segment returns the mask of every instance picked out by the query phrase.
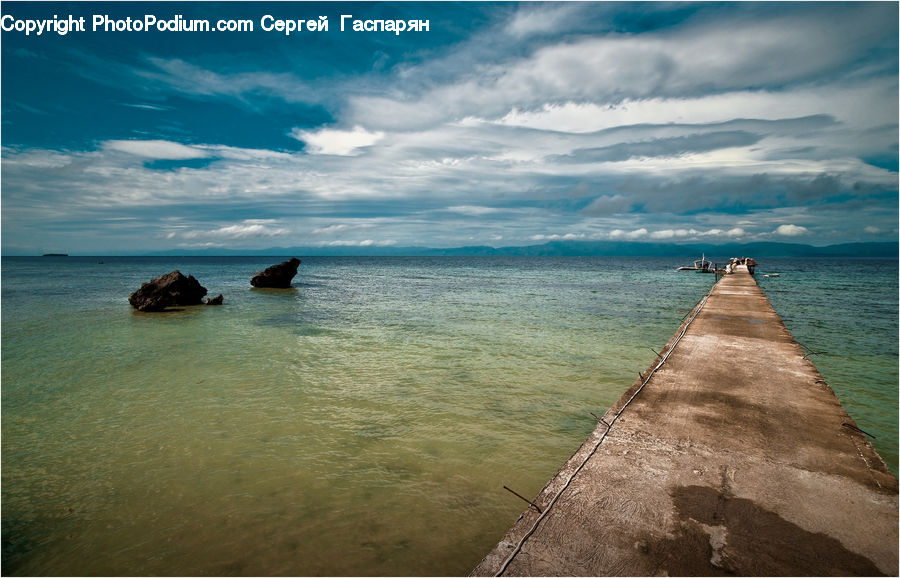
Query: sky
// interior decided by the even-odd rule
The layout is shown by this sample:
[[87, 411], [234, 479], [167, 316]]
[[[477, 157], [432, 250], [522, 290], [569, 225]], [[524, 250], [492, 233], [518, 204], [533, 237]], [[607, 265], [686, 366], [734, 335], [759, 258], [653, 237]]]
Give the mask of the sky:
[[[282, 247], [523, 246], [559, 240], [709, 243], [776, 241], [817, 245], [898, 239], [898, 2], [573, 2], [360, 2], [161, 2], [69, 3], [4, 1], [2, 11], [0, 211], [3, 254], [100, 254]], [[179, 14], [182, 21], [250, 21], [254, 31], [136, 30], [133, 21], [171, 22]], [[85, 17], [85, 31], [54, 28], [24, 33], [28, 21], [64, 20]], [[376, 20], [428, 21], [428, 30], [376, 30]], [[305, 23], [299, 31], [263, 30], [279, 20]], [[96, 17], [109, 18], [113, 29], [92, 29]], [[328, 30], [308, 30], [307, 21], [326, 22]]]

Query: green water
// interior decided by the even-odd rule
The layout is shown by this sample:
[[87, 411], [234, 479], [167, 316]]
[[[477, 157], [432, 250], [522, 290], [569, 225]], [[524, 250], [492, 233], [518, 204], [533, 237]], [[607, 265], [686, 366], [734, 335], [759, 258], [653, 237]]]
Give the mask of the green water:
[[[634, 380], [712, 283], [712, 276], [676, 272], [670, 259], [305, 259], [292, 290], [251, 290], [249, 276], [278, 259], [223, 258], [54, 260], [50, 277], [45, 259], [4, 259], [2, 265], [2, 433], [3, 573], [9, 575], [465, 575], [494, 546], [525, 505], [501, 488], [505, 485], [533, 497], [596, 425], [589, 412], [602, 413]], [[853, 355], [866, 353], [867, 381], [841, 394], [859, 402], [861, 427], [887, 432], [878, 449], [896, 469], [897, 304], [894, 290], [876, 329], [857, 315]], [[142, 281], [175, 268], [194, 275], [214, 294], [225, 293], [225, 305], [157, 314], [134, 313], [126, 298]], [[794, 298], [785, 272], [782, 299], [787, 307]], [[896, 277], [896, 261], [880, 274]], [[887, 344], [872, 352], [872, 340]]]

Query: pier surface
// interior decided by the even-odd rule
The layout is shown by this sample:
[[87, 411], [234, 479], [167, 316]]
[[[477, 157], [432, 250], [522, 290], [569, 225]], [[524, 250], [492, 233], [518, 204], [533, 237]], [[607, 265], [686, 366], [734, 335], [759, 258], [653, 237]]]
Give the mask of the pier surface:
[[830, 388], [796, 343], [750, 274], [743, 268], [721, 279], [682, 325], [653, 364], [605, 415], [594, 432], [550, 481], [495, 548], [473, 569], [472, 575], [628, 575], [898, 575], [898, 482], [843, 408]]

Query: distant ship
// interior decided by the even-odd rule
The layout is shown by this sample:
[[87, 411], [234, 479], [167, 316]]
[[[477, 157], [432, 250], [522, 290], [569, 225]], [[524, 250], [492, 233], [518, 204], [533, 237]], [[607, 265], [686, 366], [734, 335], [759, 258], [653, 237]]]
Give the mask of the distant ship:
[[48, 257], [68, 257], [68, 254], [64, 253], [46, 253], [41, 256]]

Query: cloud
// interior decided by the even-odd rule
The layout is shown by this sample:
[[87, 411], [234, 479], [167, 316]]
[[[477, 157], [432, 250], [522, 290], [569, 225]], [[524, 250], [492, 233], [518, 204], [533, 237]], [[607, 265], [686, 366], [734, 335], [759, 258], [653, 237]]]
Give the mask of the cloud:
[[38, 54], [30, 50], [23, 48], [19, 48], [14, 51], [15, 56], [19, 58], [28, 59], [41, 59], [42, 57]]
[[17, 169], [60, 169], [69, 166], [73, 161], [72, 156], [60, 151], [51, 151], [35, 149], [20, 150], [14, 147], [8, 147], [4, 146], [2, 149], [2, 160], [4, 168]]
[[466, 205], [462, 206], [453, 206], [445, 208], [444, 211], [448, 212], [461, 214], [474, 217], [492, 214], [499, 212], [499, 209], [491, 207], [481, 206]]
[[618, 194], [612, 195], [603, 195], [594, 199], [588, 206], [583, 209], [583, 212], [588, 215], [607, 215], [627, 212], [632, 208], [634, 201], [633, 197]]
[[307, 131], [295, 128], [291, 132], [292, 137], [305, 143], [310, 154], [346, 156], [353, 156], [359, 154], [362, 148], [372, 146], [384, 138], [385, 133], [381, 131], [369, 132], [359, 125], [348, 131], [329, 129], [321, 129], [317, 131]]
[[245, 103], [258, 102], [261, 96], [275, 97], [289, 103], [317, 100], [314, 92], [310, 90], [307, 84], [291, 73], [278, 73], [265, 71], [220, 73], [197, 65], [180, 58], [169, 59], [149, 56], [146, 61], [149, 66], [141, 68], [132, 68], [131, 73], [150, 83], [154, 86], [182, 94], [203, 97], [226, 97], [236, 99]]
[[555, 160], [566, 162], [594, 162], [599, 163], [623, 161], [636, 158], [657, 157], [681, 157], [694, 153], [699, 153], [734, 147], [748, 147], [760, 141], [762, 137], [742, 131], [711, 131], [698, 134], [668, 138], [660, 138], [639, 142], [628, 142], [602, 147], [576, 150]]
[[163, 111], [172, 110], [172, 107], [143, 103], [121, 103], [121, 106], [124, 106], [139, 109], [155, 111]]
[[745, 236], [747, 233], [745, 229], [741, 227], [734, 227], [726, 231], [726, 230], [716, 228], [703, 232], [697, 234], [700, 236], [725, 237], [737, 238]]
[[650, 233], [650, 238], [657, 240], [668, 240], [676, 238], [682, 238], [697, 235], [697, 231], [693, 230], [679, 229], [676, 230], [670, 229], [660, 230]]
[[808, 229], [804, 227], [791, 224], [787, 224], [781, 225], [775, 229], [772, 234], [789, 237], [795, 237], [805, 235], [809, 233]]
[[171, 231], [166, 234], [166, 238], [171, 239], [230, 241], [258, 238], [266, 238], [289, 235], [290, 230], [280, 227], [273, 227], [275, 220], [261, 219], [248, 219], [235, 224], [227, 225], [212, 229], [205, 230]]
[[311, 231], [311, 234], [316, 235], [328, 235], [350, 231], [371, 228], [376, 226], [371, 223], [358, 223], [356, 224], [340, 224], [317, 228]]
[[648, 231], [645, 227], [630, 231], [626, 231], [619, 229], [615, 229], [609, 232], [609, 237], [613, 239], [623, 238], [631, 240], [639, 239], [648, 235]]
[[700, 230], [693, 228], [661, 228], [649, 231], [646, 227], [630, 231], [625, 231], [621, 229], [614, 229], [606, 235], [612, 239], [638, 240], [646, 238], [658, 241], [684, 242], [701, 240], [709, 237], [730, 238], [740, 238], [748, 235], [744, 228], [736, 227], [727, 230], [716, 228], [705, 230]]
[[181, 160], [205, 158], [210, 156], [209, 152], [192, 146], [188, 146], [174, 142], [162, 140], [109, 140], [102, 145], [105, 150], [123, 152], [148, 159], [161, 160]]
[[578, 9], [577, 5], [565, 4], [560, 5], [546, 4], [537, 4], [533, 5], [527, 5], [513, 15], [505, 29], [505, 33], [520, 40], [526, 38], [544, 34], [557, 33], [562, 29], [569, 29], [573, 18], [577, 17]]
[[348, 240], [340, 240], [320, 243], [320, 246], [337, 247], [358, 247], [381, 246], [391, 246], [396, 245], [396, 240], [384, 240], [378, 241], [370, 239], [358, 240], [360, 241]]
[[[825, 78], [839, 79], [842, 71], [852, 72], [874, 43], [887, 42], [897, 32], [894, 23], [885, 22], [883, 10], [834, 9], [750, 17], [746, 15], [711, 23], [700, 18], [680, 26], [639, 34], [611, 33], [566, 37], [541, 44], [525, 54], [512, 51], [499, 61], [493, 60], [468, 70], [458, 69], [452, 82], [424, 83], [431, 73], [425, 68], [405, 71], [406, 76], [421, 79], [399, 98], [367, 95], [350, 95], [348, 112], [356, 119], [369, 118], [372, 126], [407, 129], [471, 117], [492, 119], [522, 111], [551, 109], [567, 102], [567, 113], [577, 106], [635, 119], [648, 115], [660, 122], [680, 121], [679, 114], [706, 116], [711, 121], [729, 118], [741, 101], [750, 101], [747, 117], [762, 110], [766, 119], [770, 114], [791, 115], [784, 107], [803, 107], [802, 99], [789, 97], [781, 104], [778, 97], [796, 87], [811, 92], [802, 83]], [[522, 15], [520, 22], [535, 22], [532, 14]], [[662, 102], [666, 104], [658, 114], [651, 110]], [[816, 89], [817, 102], [828, 94]], [[597, 120], [588, 120], [585, 126], [597, 128]], [[634, 123], [626, 117], [616, 125]], [[766, 111], [765, 102], [778, 105]], [[636, 115], [629, 110], [636, 105]]]
[[534, 241], [544, 241], [567, 240], [579, 240], [583, 239], [587, 236], [582, 233], [568, 233], [563, 235], [555, 234], [548, 235], [542, 234], [531, 235], [529, 238]]
[[859, 105], [852, 106], [853, 97], [872, 92], [875, 86], [845, 87], [827, 95], [808, 89], [789, 91], [741, 90], [695, 97], [630, 99], [611, 102], [579, 102], [545, 103], [534, 109], [514, 108], [499, 119], [487, 121], [503, 125], [576, 133], [588, 133], [618, 127], [642, 125], [709, 125], [744, 119], [779, 121], [786, 119], [809, 119], [834, 123], [833, 119], [815, 119], [811, 111], [836, 112], [846, 119], [872, 113], [863, 111]]

